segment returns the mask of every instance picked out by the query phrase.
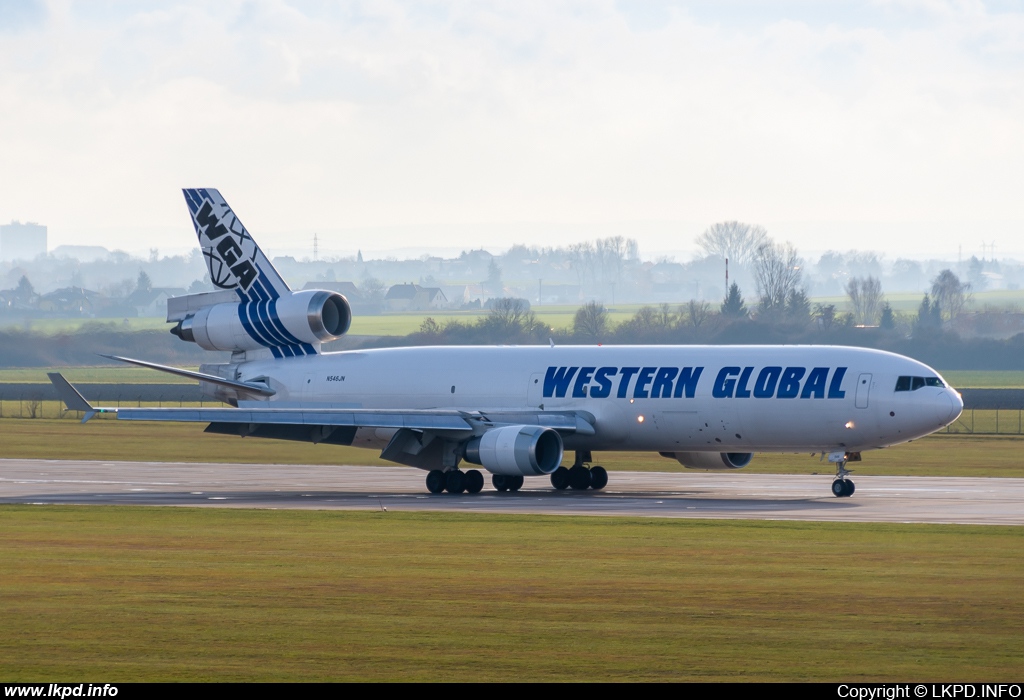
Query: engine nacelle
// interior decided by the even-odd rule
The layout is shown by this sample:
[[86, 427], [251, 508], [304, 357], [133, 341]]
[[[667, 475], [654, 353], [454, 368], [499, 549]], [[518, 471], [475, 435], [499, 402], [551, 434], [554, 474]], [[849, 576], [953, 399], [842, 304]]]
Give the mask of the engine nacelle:
[[749, 464], [753, 457], [753, 453], [727, 453], [705, 452], [677, 452], [661, 454], [674, 458], [686, 468], [697, 469], [711, 469], [718, 470], [743, 468]]
[[195, 342], [206, 350], [241, 351], [269, 348], [283, 349], [283, 355], [296, 354], [287, 348], [298, 348], [297, 354], [304, 354], [307, 346], [315, 346], [337, 339], [346, 333], [350, 326], [352, 317], [351, 307], [344, 295], [324, 290], [305, 290], [291, 293], [274, 300], [236, 303], [221, 303], [201, 308], [179, 322], [171, 332], [186, 341]]
[[551, 474], [561, 463], [563, 455], [563, 444], [560, 434], [553, 429], [540, 426], [517, 425], [492, 429], [469, 441], [465, 447], [464, 456], [467, 461], [484, 467], [493, 474], [523, 476]]

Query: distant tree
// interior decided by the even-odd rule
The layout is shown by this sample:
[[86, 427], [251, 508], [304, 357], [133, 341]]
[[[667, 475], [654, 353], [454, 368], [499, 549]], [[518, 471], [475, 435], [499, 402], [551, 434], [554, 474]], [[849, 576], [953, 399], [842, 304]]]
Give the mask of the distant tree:
[[685, 306], [685, 315], [687, 323], [693, 328], [699, 328], [707, 322], [711, 315], [711, 310], [710, 306], [707, 302], [691, 299]]
[[923, 298], [918, 310], [916, 325], [920, 328], [933, 328], [941, 326], [941, 308], [938, 302], [932, 302], [927, 292]]
[[486, 289], [488, 293], [494, 296], [500, 296], [505, 288], [502, 279], [502, 270], [495, 260], [492, 258], [488, 266], [488, 274], [487, 279], [483, 282], [482, 286]]
[[14, 299], [19, 302], [25, 304], [30, 303], [35, 295], [34, 287], [24, 274], [19, 280], [18, 284], [14, 291]]
[[759, 312], [772, 314], [784, 311], [786, 302], [790, 294], [798, 285], [801, 275], [801, 271], [796, 249], [789, 242], [784, 245], [765, 241], [758, 247], [753, 256], [753, 270], [759, 297]]
[[136, 283], [136, 291], [148, 292], [152, 290], [152, 282], [150, 277], [144, 270], [140, 270]]
[[705, 254], [726, 258], [738, 265], [745, 266], [753, 262], [760, 247], [770, 242], [766, 229], [759, 225], [753, 225], [735, 221], [727, 221], [710, 225], [696, 240], [697, 246], [703, 250]]
[[971, 299], [971, 285], [960, 281], [959, 277], [949, 269], [943, 269], [932, 282], [931, 292], [934, 299], [934, 303], [944, 310], [948, 319], [953, 320], [961, 313], [966, 303]]
[[733, 282], [730, 286], [727, 297], [721, 306], [721, 315], [727, 318], [734, 319], [745, 318], [748, 314], [744, 301], [737, 283]]
[[607, 310], [603, 304], [595, 301], [589, 301], [576, 311], [573, 324], [573, 332], [577, 337], [595, 340], [602, 338], [607, 334], [609, 323]]
[[852, 277], [847, 283], [846, 292], [851, 302], [855, 322], [864, 325], [874, 325], [880, 311], [880, 307], [883, 300], [880, 281], [871, 275], [865, 278]]
[[419, 333], [433, 338], [439, 336], [441, 333], [441, 327], [434, 318], [428, 317], [420, 324]]
[[816, 304], [814, 314], [817, 324], [824, 330], [830, 330], [836, 321], [836, 307], [832, 304]]
[[984, 290], [988, 283], [988, 279], [984, 276], [984, 263], [975, 256], [972, 256], [968, 263], [968, 269], [967, 276], [971, 289], [980, 291]]
[[886, 301], [883, 305], [881, 310], [880, 323], [879, 322], [880, 327], [886, 330], [891, 330], [895, 329], [895, 316], [890, 304]]
[[520, 335], [532, 333], [539, 325], [534, 314], [530, 309], [529, 302], [524, 299], [504, 297], [491, 300], [491, 306], [488, 316], [482, 320], [482, 325], [501, 339], [510, 339]]
[[379, 279], [372, 277], [364, 277], [361, 284], [361, 289], [363, 297], [369, 302], [376, 303], [383, 301], [386, 289], [386, 285]]
[[810, 322], [811, 316], [811, 305], [805, 290], [797, 288], [791, 291], [786, 304], [786, 317], [788, 321], [800, 324], [806, 324]]

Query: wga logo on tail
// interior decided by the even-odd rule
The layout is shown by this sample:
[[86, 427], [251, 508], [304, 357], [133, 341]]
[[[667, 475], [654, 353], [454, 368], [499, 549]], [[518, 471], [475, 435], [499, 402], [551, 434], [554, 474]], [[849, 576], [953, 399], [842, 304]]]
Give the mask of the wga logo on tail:
[[201, 247], [208, 266], [212, 283], [219, 288], [226, 289], [240, 288], [246, 292], [258, 276], [254, 262], [257, 250], [255, 243], [233, 214], [228, 210], [223, 218], [218, 217], [210, 200], [206, 199], [194, 217], [200, 234]]

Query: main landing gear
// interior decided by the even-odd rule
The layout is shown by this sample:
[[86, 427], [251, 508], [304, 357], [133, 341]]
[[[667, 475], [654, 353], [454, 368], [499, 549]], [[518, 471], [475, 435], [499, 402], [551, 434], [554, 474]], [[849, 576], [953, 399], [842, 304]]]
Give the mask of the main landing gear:
[[608, 484], [608, 475], [606, 470], [600, 466], [587, 467], [584, 463], [591, 461], [591, 455], [589, 451], [577, 451], [575, 456], [574, 465], [570, 468], [559, 466], [550, 476], [552, 486], [559, 491], [568, 488], [581, 491], [588, 489], [600, 490]]
[[836, 462], [836, 479], [832, 482], [831, 489], [834, 496], [839, 497], [849, 497], [853, 495], [855, 491], [855, 486], [853, 481], [846, 477], [853, 472], [845, 468], [847, 462], [844, 460]]
[[474, 469], [463, 472], [457, 469], [453, 469], [446, 472], [434, 469], [430, 471], [426, 478], [426, 486], [431, 493], [438, 494], [444, 491], [454, 494], [459, 494], [465, 492], [473, 494], [480, 492], [484, 485], [484, 478], [481, 472]]

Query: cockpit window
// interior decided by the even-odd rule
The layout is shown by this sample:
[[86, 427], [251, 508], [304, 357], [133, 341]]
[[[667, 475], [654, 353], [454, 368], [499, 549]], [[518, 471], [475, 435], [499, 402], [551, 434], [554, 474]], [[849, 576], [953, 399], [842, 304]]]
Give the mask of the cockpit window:
[[945, 387], [944, 382], [938, 377], [922, 377], [900, 376], [897, 380], [895, 388], [895, 392], [914, 391], [926, 386], [933, 387]]

